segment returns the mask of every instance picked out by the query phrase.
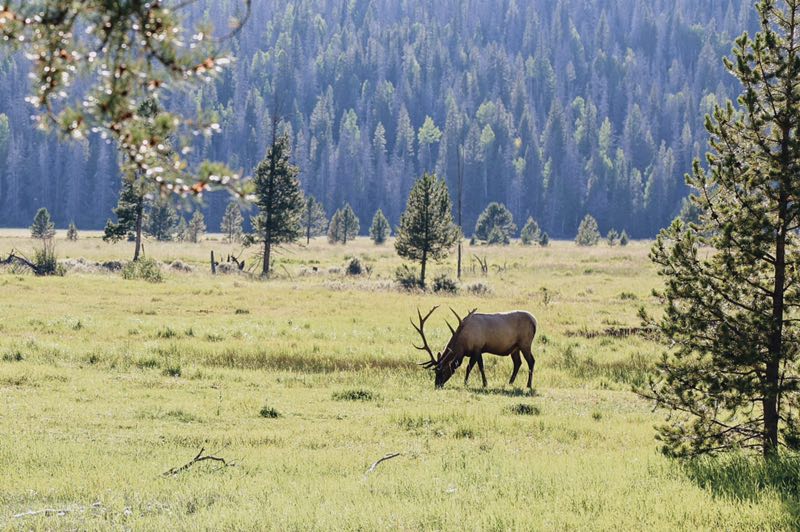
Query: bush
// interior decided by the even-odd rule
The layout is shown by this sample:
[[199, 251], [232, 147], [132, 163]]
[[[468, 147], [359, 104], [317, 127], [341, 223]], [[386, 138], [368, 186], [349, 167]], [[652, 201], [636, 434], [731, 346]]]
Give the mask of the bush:
[[378, 397], [372, 391], [364, 389], [352, 389], [339, 392], [335, 392], [332, 396], [334, 400], [343, 401], [371, 401], [376, 399]]
[[280, 418], [280, 413], [274, 408], [266, 404], [259, 410], [259, 415], [264, 418], [271, 419]]
[[575, 241], [580, 246], [594, 246], [600, 241], [600, 235], [597, 222], [591, 215], [587, 214], [580, 223]]
[[350, 261], [347, 266], [346, 271], [347, 275], [354, 276], [360, 276], [363, 272], [363, 267], [360, 261], [357, 257], [353, 257]]
[[545, 247], [549, 246], [549, 236], [546, 232], [542, 232], [539, 238], [538, 242], [541, 247]]
[[627, 246], [629, 242], [629, 237], [625, 230], [623, 230], [619, 238], [620, 247], [621, 246]]
[[523, 245], [530, 245], [535, 242], [538, 242], [541, 237], [541, 231], [539, 227], [537, 222], [531, 217], [529, 217], [520, 234], [521, 241]]
[[537, 406], [524, 403], [519, 403], [509, 407], [509, 411], [513, 414], [520, 415], [540, 415], [540, 410]]
[[43, 246], [34, 252], [33, 262], [37, 269], [36, 272], [39, 275], [53, 275], [64, 276], [66, 271], [63, 265], [58, 264], [54, 243], [51, 239], [43, 240]]
[[122, 278], [128, 280], [143, 280], [154, 283], [158, 283], [163, 281], [163, 277], [159, 263], [153, 259], [145, 258], [137, 261], [133, 261], [126, 264], [122, 270]]
[[404, 264], [397, 268], [395, 272], [395, 280], [400, 286], [402, 288], [406, 290], [412, 290], [420, 287], [419, 282], [419, 277], [416, 270]]
[[457, 282], [443, 273], [438, 276], [434, 278], [433, 285], [433, 291], [437, 293], [441, 292], [454, 294], [458, 293], [459, 289]]
[[470, 294], [478, 296], [484, 296], [490, 294], [492, 291], [491, 287], [487, 284], [479, 281], [474, 283], [473, 283], [466, 286], [466, 289]]
[[66, 236], [68, 241], [77, 241], [78, 239], [78, 233], [76, 225], [74, 223], [70, 223], [67, 230]]

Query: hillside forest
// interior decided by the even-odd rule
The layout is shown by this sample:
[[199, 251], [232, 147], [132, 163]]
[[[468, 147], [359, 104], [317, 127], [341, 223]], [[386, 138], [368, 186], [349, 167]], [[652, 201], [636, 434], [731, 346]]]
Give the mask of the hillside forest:
[[[321, 200], [329, 216], [346, 203], [351, 204], [365, 231], [378, 208], [395, 228], [413, 181], [427, 170], [444, 177], [454, 197], [462, 174], [464, 233], [470, 235], [481, 212], [492, 200], [508, 205], [519, 228], [530, 215], [553, 237], [574, 237], [580, 220], [588, 213], [596, 217], [601, 231], [623, 229], [634, 238], [652, 237], [679, 213], [687, 191], [683, 176], [706, 149], [704, 115], [739, 91], [734, 78], [726, 73], [719, 57], [728, 56], [735, 36], [758, 23], [750, 2], [741, 0], [440, 0], [255, 0], [252, 14], [244, 28], [227, 43], [237, 61], [215, 81], [191, 92], [175, 91], [164, 105], [188, 113], [198, 109], [215, 112], [221, 132], [207, 139], [200, 137], [192, 157], [224, 161], [250, 176], [271, 142], [272, 120], [291, 138], [292, 156], [305, 192]], [[48, 207], [59, 229], [73, 221], [80, 229], [102, 229], [116, 203], [121, 179], [115, 146], [99, 138], [69, 143], [37, 131], [31, 124], [26, 58], [20, 53], [4, 57], [0, 63], [0, 226], [28, 226], [39, 207]], [[237, 15], [241, 2], [204, 0], [186, 8], [185, 14], [192, 22], [223, 21]], [[201, 206], [210, 230], [217, 230], [229, 199], [223, 192], [206, 195]]]

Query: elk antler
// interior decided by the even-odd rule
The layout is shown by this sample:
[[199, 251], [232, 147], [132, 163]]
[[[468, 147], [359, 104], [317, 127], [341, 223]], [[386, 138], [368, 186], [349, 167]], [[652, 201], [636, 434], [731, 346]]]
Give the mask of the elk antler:
[[419, 346], [412, 344], [417, 350], [425, 351], [429, 354], [430, 360], [419, 364], [420, 365], [427, 369], [437, 365], [438, 362], [431, 349], [428, 344], [424, 331], [424, 325], [427, 320], [438, 307], [439, 306], [435, 306], [423, 317], [419, 309], [417, 309], [419, 320], [419, 325], [415, 324], [413, 320], [410, 320], [412, 325], [422, 338], [423, 345]]
[[[453, 310], [453, 307], [448, 307], [452, 313], [453, 313], [458, 321], [458, 327], [460, 327], [464, 320], [468, 318], [477, 312], [477, 308], [471, 309], [463, 321], [461, 318], [455, 310]], [[448, 322], [447, 326], [450, 327], [450, 332], [451, 330], [453, 334], [457, 333], [455, 332]]]

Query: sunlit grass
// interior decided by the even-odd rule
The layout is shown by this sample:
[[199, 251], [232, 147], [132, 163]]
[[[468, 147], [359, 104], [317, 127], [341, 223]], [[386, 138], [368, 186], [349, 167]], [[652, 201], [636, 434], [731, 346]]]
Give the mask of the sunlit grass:
[[[503, 248], [465, 247], [465, 284], [481, 282], [492, 288], [487, 296], [408, 293], [394, 288], [392, 274], [400, 263], [390, 245], [377, 247], [364, 238], [347, 247], [332, 247], [319, 238], [308, 247], [293, 246], [280, 252], [276, 278], [266, 282], [239, 275], [209, 275], [210, 250], [220, 257], [240, 250], [213, 239], [198, 245], [146, 243], [146, 254], [165, 262], [178, 259], [195, 267], [193, 274], [167, 270], [162, 284], [122, 280], [119, 274], [69, 274], [61, 279], [3, 273], [0, 279], [0, 527], [90, 529], [117, 527], [140, 529], [386, 529], [720, 529], [743, 530], [789, 529], [796, 525], [797, 492], [781, 488], [787, 480], [734, 463], [718, 470], [714, 464], [688, 469], [659, 455], [652, 427], [663, 415], [630, 391], [646, 377], [661, 349], [646, 337], [605, 335], [607, 329], [638, 326], [637, 308], [658, 309], [650, 291], [659, 283], [647, 258], [648, 244], [582, 249], [561, 241], [548, 248], [512, 246]], [[537, 360], [534, 393], [508, 383], [511, 360], [486, 355], [487, 390], [474, 378], [465, 388], [462, 368], [442, 391], [434, 391], [432, 375], [415, 365], [424, 358], [410, 346], [416, 339], [407, 318], [437, 303], [444, 307], [430, 321], [429, 341], [438, 348], [446, 342], [445, 309], [493, 311], [520, 308], [535, 314], [541, 327], [533, 348]], [[76, 244], [58, 240], [59, 256], [99, 261], [128, 259], [130, 244], [109, 245], [84, 232]], [[201, 448], [237, 463], [232, 468], [204, 461], [173, 478], [160, 474], [189, 461]], [[34, 245], [24, 234], [0, 233], [0, 254]], [[346, 277], [343, 269], [353, 255], [372, 267], [370, 276]], [[13, 514], [46, 508], [72, 509], [66, 515], [13, 518]], [[741, 477], [757, 494], [748, 498], [723, 487]], [[469, 260], [473, 253], [489, 258], [490, 273], [484, 278]], [[381, 456], [401, 452], [365, 477], [365, 470]], [[432, 268], [432, 274], [453, 270], [452, 261]]]

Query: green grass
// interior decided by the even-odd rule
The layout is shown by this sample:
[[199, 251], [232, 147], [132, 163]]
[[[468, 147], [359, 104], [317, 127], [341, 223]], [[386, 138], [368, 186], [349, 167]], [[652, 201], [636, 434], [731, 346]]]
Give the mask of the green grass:
[[[265, 282], [239, 275], [208, 275], [209, 250], [221, 257], [234, 250], [214, 239], [197, 245], [146, 243], [148, 254], [165, 262], [179, 259], [197, 268], [192, 274], [164, 271], [164, 283], [122, 279], [120, 273], [67, 273], [66, 277], [40, 278], [12, 273], [0, 274], [0, 529], [244, 529], [603, 530], [792, 529], [798, 525], [797, 461], [764, 465], [740, 457], [682, 464], [661, 457], [652, 426], [664, 417], [630, 391], [646, 378], [662, 349], [644, 336], [607, 336], [607, 329], [638, 326], [638, 307], [657, 312], [658, 303], [650, 294], [659, 281], [647, 259], [647, 243], [585, 249], [561, 241], [547, 247], [465, 248], [465, 287], [479, 283], [490, 290], [461, 290], [457, 296], [398, 291], [391, 280], [400, 263], [390, 245], [377, 247], [365, 239], [334, 248], [319, 238], [308, 247], [290, 247], [279, 253], [276, 278]], [[429, 341], [439, 349], [446, 342], [446, 305], [462, 312], [525, 309], [535, 314], [541, 327], [533, 349], [537, 360], [533, 394], [522, 388], [528, 371], [524, 363], [515, 386], [508, 386], [511, 360], [485, 355], [489, 388], [482, 389], [476, 372], [464, 387], [462, 367], [443, 390], [434, 390], [432, 374], [415, 364], [424, 359], [410, 344], [417, 340], [407, 318], [438, 303], [444, 306], [430, 320]], [[57, 241], [59, 256], [99, 261], [127, 259], [129, 244], [109, 245], [83, 231], [78, 242]], [[201, 449], [236, 463], [232, 468], [201, 461], [176, 477], [161, 474], [191, 460]], [[32, 245], [19, 232], [1, 232], [0, 253]], [[369, 276], [347, 276], [344, 269], [352, 256], [373, 267]], [[470, 260], [474, 251], [496, 265], [485, 278]], [[69, 509], [70, 513], [13, 518], [13, 514], [46, 508]], [[395, 451], [401, 454], [365, 475], [372, 462]], [[431, 268], [430, 277], [453, 270], [451, 263]]]

